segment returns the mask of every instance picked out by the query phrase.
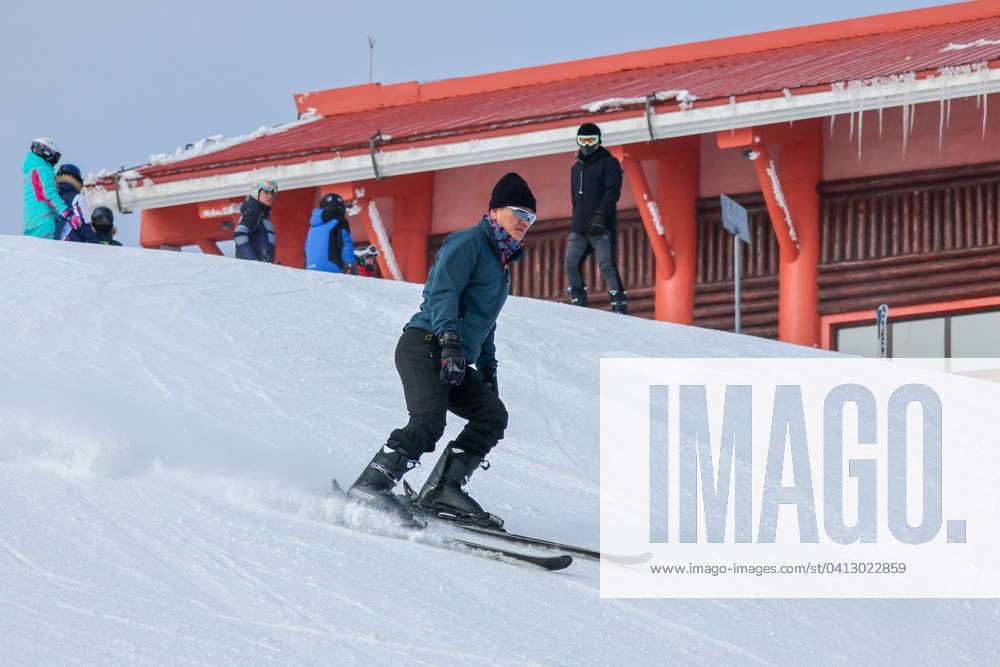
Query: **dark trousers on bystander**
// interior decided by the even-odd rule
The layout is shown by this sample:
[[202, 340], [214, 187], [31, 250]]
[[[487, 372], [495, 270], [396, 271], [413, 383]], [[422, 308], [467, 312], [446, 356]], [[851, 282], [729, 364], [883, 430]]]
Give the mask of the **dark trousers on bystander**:
[[607, 232], [600, 236], [589, 236], [571, 231], [569, 235], [565, 257], [565, 268], [570, 288], [581, 289], [584, 285], [581, 269], [582, 262], [592, 251], [596, 256], [600, 270], [607, 284], [609, 292], [617, 292], [623, 289], [621, 278], [615, 263], [615, 246], [613, 232]]

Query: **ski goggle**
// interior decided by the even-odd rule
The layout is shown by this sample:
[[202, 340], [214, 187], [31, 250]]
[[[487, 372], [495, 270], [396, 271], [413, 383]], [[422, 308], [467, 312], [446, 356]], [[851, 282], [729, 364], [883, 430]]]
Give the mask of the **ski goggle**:
[[278, 194], [278, 186], [276, 182], [267, 180], [256, 183], [254, 190], [256, 193], [262, 190], [274, 194]]
[[600, 143], [600, 137], [596, 135], [581, 135], [577, 137], [577, 141], [578, 145], [582, 147], [586, 147], [595, 146]]
[[537, 218], [536, 214], [522, 208], [511, 206], [506, 207], [511, 210], [516, 218], [527, 223], [529, 228], [533, 225]]

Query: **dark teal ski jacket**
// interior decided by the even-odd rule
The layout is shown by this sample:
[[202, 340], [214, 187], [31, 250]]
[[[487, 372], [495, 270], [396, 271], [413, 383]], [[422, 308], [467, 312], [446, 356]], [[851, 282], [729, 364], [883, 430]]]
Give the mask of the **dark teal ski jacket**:
[[[447, 237], [437, 254], [424, 286], [422, 303], [419, 310], [404, 328], [419, 328], [436, 334], [439, 338], [449, 332], [458, 332], [466, 359], [480, 369], [497, 366], [494, 339], [497, 318], [508, 296], [510, 287], [510, 267], [502, 265], [497, 242], [484, 218], [475, 226], [455, 232]], [[524, 252], [522, 247], [511, 257], [510, 262], [519, 260]]]

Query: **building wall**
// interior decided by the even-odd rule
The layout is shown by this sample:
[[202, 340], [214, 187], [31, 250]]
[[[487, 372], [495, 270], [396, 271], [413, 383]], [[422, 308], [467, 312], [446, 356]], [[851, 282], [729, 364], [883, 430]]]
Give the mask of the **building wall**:
[[[571, 150], [565, 154], [502, 162], [443, 170], [435, 173], [434, 188], [434, 215], [432, 234], [447, 233], [470, 225], [477, 221], [486, 210], [492, 189], [497, 180], [507, 172], [514, 171], [523, 176], [531, 188], [538, 202], [538, 214], [541, 221], [568, 218], [571, 214], [569, 173], [573, 163], [575, 152]], [[619, 209], [630, 209], [636, 206], [629, 188], [623, 188]]]

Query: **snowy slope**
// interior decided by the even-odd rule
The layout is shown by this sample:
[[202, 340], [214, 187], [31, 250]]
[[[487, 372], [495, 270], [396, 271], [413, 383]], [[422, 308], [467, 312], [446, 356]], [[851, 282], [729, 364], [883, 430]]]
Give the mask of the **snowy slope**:
[[[405, 412], [391, 354], [400, 328], [418, 304], [420, 286], [306, 272], [210, 256], [0, 237], [0, 543], [0, 662], [6, 664], [145, 663], [168, 664], [515, 663], [757, 663], [877, 661], [898, 664], [993, 660], [1000, 645], [1000, 606], [991, 601], [600, 600], [597, 566], [586, 561], [554, 574], [444, 551], [432, 545], [368, 534], [347, 527], [359, 523], [390, 531], [369, 514], [325, 497], [331, 476], [349, 483]], [[471, 484], [477, 497], [519, 531], [597, 547], [598, 361], [602, 355], [719, 356], [790, 356], [813, 351], [755, 339], [515, 298], [510, 300], [498, 327], [501, 391], [512, 417], [507, 437]], [[434, 461], [430, 458], [410, 481], [421, 482]], [[456, 418], [445, 438], [460, 430]]]

